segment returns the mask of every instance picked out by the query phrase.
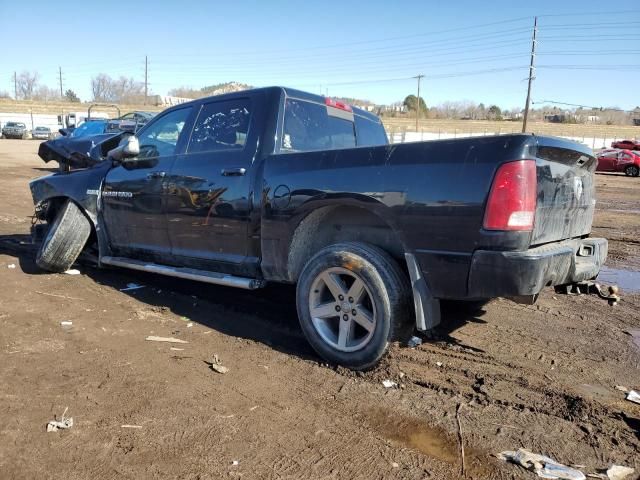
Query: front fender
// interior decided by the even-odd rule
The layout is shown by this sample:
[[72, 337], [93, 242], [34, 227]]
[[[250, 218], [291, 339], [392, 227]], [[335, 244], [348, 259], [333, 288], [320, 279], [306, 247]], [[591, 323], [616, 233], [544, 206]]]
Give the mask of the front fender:
[[109, 162], [104, 162], [92, 168], [77, 170], [67, 173], [57, 173], [35, 179], [29, 184], [35, 207], [53, 198], [68, 198], [72, 200], [80, 207], [95, 226], [98, 224], [99, 194], [103, 180], [110, 167]]

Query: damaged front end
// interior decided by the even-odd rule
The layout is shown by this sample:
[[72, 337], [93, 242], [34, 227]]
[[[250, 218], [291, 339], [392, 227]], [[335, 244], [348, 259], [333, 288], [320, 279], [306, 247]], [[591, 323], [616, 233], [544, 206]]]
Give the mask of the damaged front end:
[[108, 151], [118, 146], [123, 138], [131, 135], [130, 131], [120, 133], [112, 133], [73, 138], [75, 137], [63, 136], [40, 144], [38, 154], [46, 164], [53, 160], [58, 162], [60, 167], [60, 171], [67, 171], [91, 167], [105, 160], [107, 156]]

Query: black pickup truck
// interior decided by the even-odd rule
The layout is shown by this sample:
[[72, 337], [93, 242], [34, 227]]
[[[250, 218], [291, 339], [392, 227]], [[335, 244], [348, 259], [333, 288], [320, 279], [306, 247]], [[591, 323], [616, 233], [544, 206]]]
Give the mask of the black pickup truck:
[[384, 130], [378, 117], [335, 100], [287, 88], [273, 87], [210, 97], [167, 109], [91, 166], [36, 179], [30, 185], [38, 218], [49, 224], [37, 256], [38, 266], [51, 271], [66, 271], [86, 246], [97, 248], [100, 264], [249, 289], [261, 288], [267, 282], [297, 283], [297, 308], [302, 329], [313, 348], [328, 361], [361, 370], [375, 365], [391, 342], [415, 328], [425, 332], [440, 323], [440, 299], [482, 300], [500, 296], [531, 301], [546, 286], [570, 284], [596, 277], [607, 256], [607, 240], [589, 237], [594, 211], [594, 172], [597, 162], [589, 148], [562, 139], [521, 134], [388, 145]]

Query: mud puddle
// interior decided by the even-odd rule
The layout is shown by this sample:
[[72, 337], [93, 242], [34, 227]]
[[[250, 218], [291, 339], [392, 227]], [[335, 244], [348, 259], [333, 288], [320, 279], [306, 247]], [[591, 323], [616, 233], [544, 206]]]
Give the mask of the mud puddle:
[[636, 271], [623, 269], [618, 269], [607, 267], [602, 267], [598, 276], [598, 281], [607, 284], [614, 284], [619, 286], [623, 293], [636, 293], [640, 292], [640, 271]]
[[[371, 426], [377, 430], [388, 439], [402, 444], [420, 452], [425, 455], [453, 465], [461, 465], [461, 450], [459, 440], [451, 435], [441, 428], [430, 425], [415, 418], [400, 415], [380, 409], [376, 409], [368, 412], [368, 420]], [[491, 470], [490, 466], [491, 462], [489, 456], [465, 446], [465, 460], [467, 472], [478, 474], [485, 474]]]

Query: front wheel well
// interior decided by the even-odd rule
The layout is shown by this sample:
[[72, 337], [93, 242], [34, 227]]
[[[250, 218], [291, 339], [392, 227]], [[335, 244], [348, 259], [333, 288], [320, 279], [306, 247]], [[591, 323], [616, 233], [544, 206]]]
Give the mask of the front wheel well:
[[96, 227], [90, 216], [81, 206], [70, 197], [63, 196], [59, 196], [49, 198], [38, 203], [35, 208], [35, 217], [40, 220], [50, 224], [54, 221], [57, 214], [67, 201], [75, 202], [79, 209], [88, 220], [91, 227], [89, 239], [87, 240], [85, 248], [90, 246], [99, 244], [97, 236]]
[[312, 256], [323, 248], [329, 245], [342, 242], [361, 242], [370, 244], [378, 247], [390, 254], [404, 268], [405, 264], [404, 257], [405, 249], [399, 237], [389, 224], [376, 214], [363, 208], [351, 206], [327, 206], [313, 211], [302, 220], [296, 229], [290, 244], [287, 268], [287, 273], [290, 281], [295, 282], [305, 264]]

